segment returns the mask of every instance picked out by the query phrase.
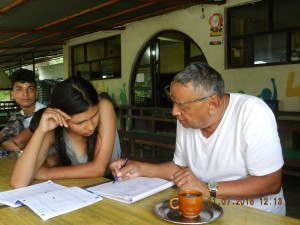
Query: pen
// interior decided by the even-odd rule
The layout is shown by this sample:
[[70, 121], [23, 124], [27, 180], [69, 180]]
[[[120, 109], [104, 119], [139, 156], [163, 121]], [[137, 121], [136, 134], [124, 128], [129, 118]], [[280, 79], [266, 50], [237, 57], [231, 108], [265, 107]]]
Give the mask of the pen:
[[[130, 158], [126, 158], [123, 164], [122, 163], [121, 169], [125, 167], [129, 159]], [[114, 182], [118, 181], [118, 176], [115, 176], [114, 179], [113, 183], [116, 183]]]

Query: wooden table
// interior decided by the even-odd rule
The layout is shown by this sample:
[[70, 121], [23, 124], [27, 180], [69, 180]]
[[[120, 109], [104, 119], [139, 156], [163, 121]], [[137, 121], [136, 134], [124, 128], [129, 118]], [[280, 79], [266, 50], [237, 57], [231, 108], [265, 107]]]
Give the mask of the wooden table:
[[[44, 221], [26, 206], [17, 208], [12, 208], [8, 207], [4, 208], [0, 208], [0, 224], [53, 224], [57, 225], [76, 224], [106, 224], [115, 224], [142, 225], [147, 224], [151, 225], [155, 224], [171, 224], [173, 223], [166, 222], [155, 216], [153, 209], [155, 205], [164, 200], [168, 199], [176, 194], [176, 188], [170, 188], [166, 190], [140, 201], [130, 205], [106, 199], [84, 208]], [[214, 225], [231, 225], [235, 224], [252, 225], [270, 224], [275, 225], [280, 225], [284, 224], [289, 225], [300, 225], [300, 220], [288, 217], [276, 215], [244, 206], [222, 205], [224, 212], [223, 217], [211, 224]], [[9, 181], [13, 165], [15, 161], [14, 157], [0, 158], [0, 191], [10, 190]], [[81, 187], [106, 181], [108, 179], [102, 178], [96, 178], [94, 179], [80, 179], [58, 180], [53, 180], [54, 182], [68, 186], [81, 186]], [[34, 181], [34, 183], [38, 183], [38, 181]]]

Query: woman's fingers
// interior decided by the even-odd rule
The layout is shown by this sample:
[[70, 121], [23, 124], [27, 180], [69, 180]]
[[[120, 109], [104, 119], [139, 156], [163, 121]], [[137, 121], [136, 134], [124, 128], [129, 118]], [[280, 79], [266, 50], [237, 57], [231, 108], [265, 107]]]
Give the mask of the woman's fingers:
[[61, 126], [68, 127], [67, 120], [70, 119], [70, 116], [64, 112], [58, 109], [54, 108], [47, 108], [45, 112], [44, 111], [42, 118], [43, 116], [44, 121], [49, 121], [50, 123], [52, 118], [53, 119], [57, 125]]

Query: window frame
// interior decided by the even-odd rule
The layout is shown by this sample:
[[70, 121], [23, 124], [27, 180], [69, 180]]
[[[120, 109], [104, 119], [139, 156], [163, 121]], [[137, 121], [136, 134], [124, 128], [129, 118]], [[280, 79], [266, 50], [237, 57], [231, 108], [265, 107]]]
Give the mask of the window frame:
[[[227, 29], [226, 52], [226, 56], [225, 63], [227, 68], [230, 69], [253, 67], [270, 66], [277, 65], [296, 64], [300, 62], [300, 58], [295, 60], [292, 59], [292, 45], [293, 33], [300, 33], [300, 22], [299, 26], [279, 28], [279, 29], [274, 28], [273, 23], [274, 25], [274, 9], [273, 4], [274, 0], [263, 0], [259, 2], [268, 4], [267, 11], [266, 10], [267, 16], [267, 30], [265, 31], [255, 32], [246, 34], [234, 35], [231, 34], [232, 15], [232, 11], [235, 9], [245, 7], [249, 7], [250, 4], [255, 4], [256, 2], [251, 3], [247, 3], [243, 5], [234, 6], [229, 8], [228, 7], [226, 11], [227, 17]], [[261, 64], [256, 64], [254, 59], [252, 63], [234, 64], [234, 57], [233, 53], [234, 49], [231, 42], [240, 40], [244, 41], [252, 39], [253, 42], [258, 39], [264, 36], [268, 36], [271, 38], [275, 35], [281, 34], [279, 33], [285, 34], [286, 41], [283, 43], [285, 46], [285, 61], [276, 62], [276, 61], [272, 62], [268, 62]], [[250, 51], [246, 51], [244, 47], [239, 51], [244, 51], [243, 55], [246, 56], [252, 55], [255, 56], [255, 50]], [[289, 13], [284, 11], [281, 13]], [[272, 48], [270, 50], [278, 50]]]
[[[80, 76], [90, 81], [99, 80], [103, 80], [121, 78], [121, 35], [116, 35], [107, 38], [101, 39], [94, 41], [72, 46], [71, 49], [71, 68], [73, 76]], [[95, 58], [93, 55], [89, 61], [88, 52], [88, 46], [93, 44], [97, 44], [98, 41], [100, 47], [103, 43], [104, 53], [103, 57], [100, 56]], [[119, 47], [120, 45], [119, 53], [115, 56], [110, 56], [110, 53], [108, 51], [108, 43], [115, 38], [119, 38]], [[115, 66], [119, 69], [106, 72], [108, 71], [102, 70], [104, 69], [101, 65], [106, 63], [110, 61], [120, 62]], [[75, 62], [75, 53], [76, 49], [83, 48], [83, 56], [84, 60], [79, 62]], [[75, 68], [79, 66], [88, 66], [89, 68], [87, 72], [82, 74], [78, 74]], [[99, 71], [93, 71], [94, 66], [98, 64]], [[109, 73], [106, 76], [105, 73]]]

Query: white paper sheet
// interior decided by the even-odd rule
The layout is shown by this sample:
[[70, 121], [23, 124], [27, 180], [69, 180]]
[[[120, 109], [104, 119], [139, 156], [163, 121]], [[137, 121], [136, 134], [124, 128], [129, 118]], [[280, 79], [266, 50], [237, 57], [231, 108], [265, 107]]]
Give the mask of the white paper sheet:
[[32, 210], [44, 220], [46, 220], [62, 214], [64, 214], [84, 207], [99, 201], [103, 199], [96, 195], [86, 191], [78, 187], [72, 187], [70, 188], [60, 189], [58, 190], [36, 195], [34, 196], [30, 196], [20, 199], [21, 202], [32, 209]]
[[89, 192], [85, 190], [78, 187], [67, 187], [54, 183], [51, 180], [46, 182], [26, 187], [3, 192], [0, 192], [0, 202], [9, 206], [14, 207], [25, 205], [32, 209], [34, 212], [44, 220], [46, 220], [62, 214], [64, 214], [89, 205], [102, 200], [102, 198], [95, 194]]
[[28, 186], [26, 187], [16, 189], [2, 192], [0, 192], [0, 202], [4, 204], [8, 205], [12, 207], [17, 207], [23, 204], [20, 203], [16, 203], [19, 199], [25, 196], [32, 196], [37, 194], [44, 193], [56, 190], [63, 188], [67, 188], [66, 187], [52, 182], [53, 181], [47, 181], [42, 183]]

